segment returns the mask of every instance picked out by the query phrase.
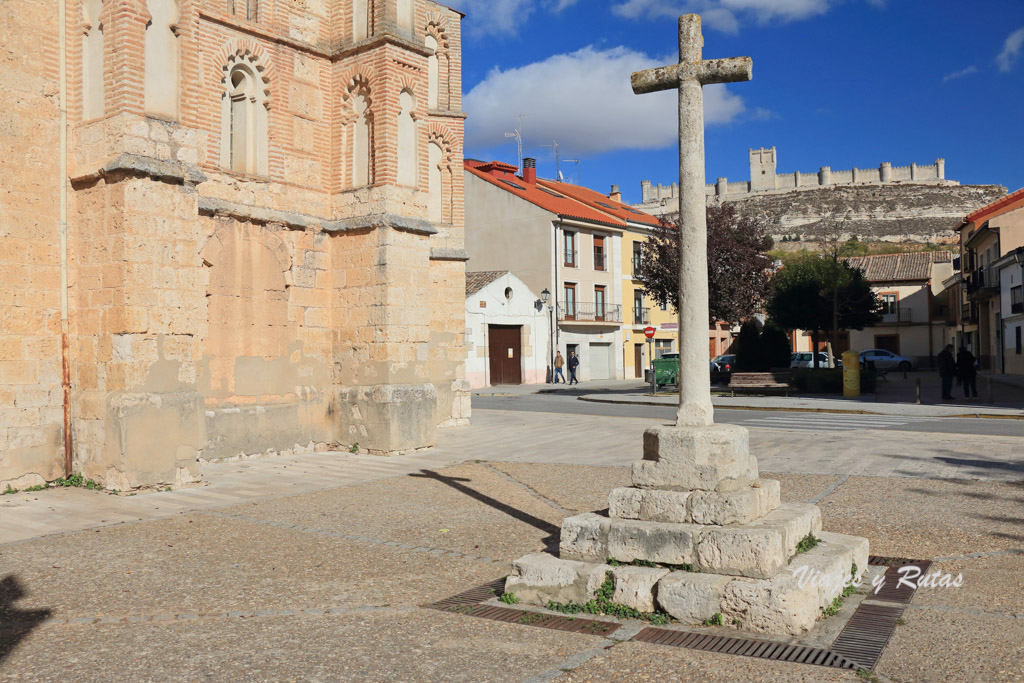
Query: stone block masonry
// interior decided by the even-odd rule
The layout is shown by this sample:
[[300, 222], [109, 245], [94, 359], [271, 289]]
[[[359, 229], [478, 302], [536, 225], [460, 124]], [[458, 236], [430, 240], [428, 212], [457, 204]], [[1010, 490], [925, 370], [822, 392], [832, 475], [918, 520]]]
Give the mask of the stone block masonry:
[[[180, 5], [164, 0], [115, 5], [91, 1], [85, 11], [69, 2], [66, 41], [56, 33], [57, 3], [16, 0], [5, 5], [1, 47], [27, 66], [0, 75], [0, 146], [5, 158], [0, 180], [0, 488], [37, 484], [64, 474], [61, 307], [62, 275], [67, 279], [69, 420], [74, 470], [117, 489], [187, 483], [201, 477], [200, 461], [343, 446], [379, 454], [401, 453], [433, 445], [438, 428], [465, 424], [470, 416], [464, 368], [464, 276], [460, 14], [433, 2], [335, 0], [297, 7], [270, 4]], [[57, 248], [62, 221], [67, 224], [67, 258]], [[68, 128], [59, 128], [59, 97], [67, 102]], [[43, 43], [46, 59], [23, 62]], [[58, 164], [63, 137], [66, 141], [66, 175]], [[60, 182], [69, 190], [66, 210], [61, 210]]]

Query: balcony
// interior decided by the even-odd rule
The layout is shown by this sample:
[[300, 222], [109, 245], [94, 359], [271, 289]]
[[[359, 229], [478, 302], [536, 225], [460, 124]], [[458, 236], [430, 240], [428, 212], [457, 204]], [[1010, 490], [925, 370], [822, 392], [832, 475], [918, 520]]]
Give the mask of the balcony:
[[898, 308], [895, 312], [883, 313], [881, 324], [912, 324], [912, 309], [908, 308]]
[[579, 267], [578, 252], [575, 250], [566, 249], [564, 252], [564, 267]]
[[591, 302], [577, 302], [573, 304], [560, 303], [557, 307], [557, 321], [568, 322], [607, 323], [622, 323], [622, 311], [621, 306]]
[[646, 326], [651, 324], [650, 308], [634, 308], [632, 312], [633, 314], [633, 324], [639, 326], [641, 325]]
[[642, 260], [637, 256], [639, 255], [635, 255], [631, 263], [632, 267], [631, 275], [633, 279], [637, 279], [641, 278], [642, 274]]
[[990, 268], [980, 268], [965, 276], [966, 286], [966, 290], [969, 297], [979, 297], [990, 296], [998, 293], [999, 287], [999, 272]]

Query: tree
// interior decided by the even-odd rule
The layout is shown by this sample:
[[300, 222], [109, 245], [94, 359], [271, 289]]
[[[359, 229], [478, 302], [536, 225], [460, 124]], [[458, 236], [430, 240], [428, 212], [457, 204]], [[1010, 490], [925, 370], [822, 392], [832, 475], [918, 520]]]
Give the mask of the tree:
[[[770, 260], [766, 253], [774, 246], [764, 223], [748, 217], [740, 217], [731, 204], [707, 207], [707, 249], [710, 323], [724, 321], [735, 324], [750, 318], [762, 309], [770, 290]], [[646, 293], [657, 301], [668, 301], [678, 312], [678, 298], [680, 255], [680, 235], [677, 222], [663, 220], [644, 244], [643, 266], [640, 277]]]
[[761, 371], [760, 367], [759, 332], [757, 325], [752, 321], [747, 321], [741, 326], [740, 331], [735, 343], [735, 351], [736, 357], [735, 370], [739, 372]]
[[767, 305], [768, 316], [777, 324], [789, 329], [803, 329], [811, 331], [814, 346], [817, 350], [819, 333], [823, 332], [830, 338], [839, 330], [862, 329], [866, 326], [881, 321], [880, 302], [861, 271], [851, 267], [846, 262], [824, 255], [812, 255], [788, 265], [776, 273], [773, 282], [773, 293]]

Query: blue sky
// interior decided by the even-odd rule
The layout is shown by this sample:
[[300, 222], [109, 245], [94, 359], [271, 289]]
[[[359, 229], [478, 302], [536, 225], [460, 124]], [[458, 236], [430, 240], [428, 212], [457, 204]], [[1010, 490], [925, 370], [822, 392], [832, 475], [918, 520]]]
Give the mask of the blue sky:
[[1024, 6], [1022, 0], [646, 0], [450, 0], [450, 4], [464, 12], [463, 69], [467, 156], [517, 163], [516, 145], [503, 134], [514, 129], [523, 113], [524, 156], [536, 156], [540, 176], [555, 176], [552, 140], [558, 140], [562, 159], [580, 159], [580, 165], [562, 162], [562, 173], [575, 179], [578, 168], [583, 184], [606, 193], [612, 184], [620, 185], [626, 201], [639, 202], [641, 179], [670, 184], [677, 176], [675, 96], [668, 93], [633, 96], [628, 84], [631, 71], [678, 61], [676, 17], [692, 11], [703, 15], [706, 58], [750, 55], [754, 64], [753, 82], [705, 87], [707, 179], [748, 180], [747, 148], [778, 147], [778, 172], [816, 172], [820, 166], [874, 168], [885, 160], [897, 166], [946, 160], [946, 177], [967, 184], [1000, 184], [1014, 190], [1024, 186]]

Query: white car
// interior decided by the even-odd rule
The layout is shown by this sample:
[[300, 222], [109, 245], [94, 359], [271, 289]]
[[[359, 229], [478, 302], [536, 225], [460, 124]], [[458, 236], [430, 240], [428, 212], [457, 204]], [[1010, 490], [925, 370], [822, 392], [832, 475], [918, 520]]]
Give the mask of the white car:
[[871, 364], [877, 369], [884, 370], [896, 370], [905, 371], [917, 368], [917, 363], [916, 359], [905, 357], [883, 349], [869, 349], [861, 352], [860, 357], [862, 366], [867, 367]]
[[[792, 354], [790, 368], [814, 368], [814, 360], [811, 352], [797, 352]], [[825, 352], [818, 352], [818, 368], [828, 368], [828, 354]], [[841, 367], [841, 359], [837, 356], [835, 359], [836, 367]]]

